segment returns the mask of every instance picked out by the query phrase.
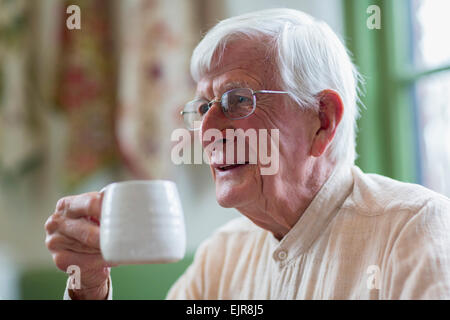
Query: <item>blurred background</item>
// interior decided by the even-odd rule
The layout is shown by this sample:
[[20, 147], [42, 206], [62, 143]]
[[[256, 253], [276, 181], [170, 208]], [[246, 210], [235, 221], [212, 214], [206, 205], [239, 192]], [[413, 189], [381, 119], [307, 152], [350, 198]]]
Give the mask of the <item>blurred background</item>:
[[[277, 7], [299, 9], [325, 21], [339, 34], [352, 53], [366, 84], [358, 136], [358, 164], [364, 171], [382, 174], [397, 179], [421, 184], [450, 197], [450, 46], [448, 42], [450, 2], [446, 0], [316, 0], [128, 0], [0, 0], [0, 299], [62, 299], [67, 275], [57, 270], [45, 245], [44, 223], [55, 207], [56, 201], [63, 196], [98, 190], [110, 182], [131, 179], [170, 179], [177, 182], [186, 217], [188, 244], [186, 258], [179, 263], [163, 265], [123, 266], [112, 270], [115, 299], [163, 299], [171, 285], [190, 263], [197, 246], [220, 225], [240, 215], [234, 210], [221, 208], [216, 202], [213, 183], [207, 165], [173, 165], [170, 159], [171, 131], [183, 125], [176, 111], [193, 96], [195, 85], [189, 76], [189, 59], [195, 45], [206, 31], [221, 19], [255, 10]], [[68, 30], [66, 20], [72, 15], [65, 10], [74, 3], [81, 8], [81, 30]], [[380, 9], [380, 29], [369, 29], [367, 21], [374, 13], [367, 8], [375, 3]]]

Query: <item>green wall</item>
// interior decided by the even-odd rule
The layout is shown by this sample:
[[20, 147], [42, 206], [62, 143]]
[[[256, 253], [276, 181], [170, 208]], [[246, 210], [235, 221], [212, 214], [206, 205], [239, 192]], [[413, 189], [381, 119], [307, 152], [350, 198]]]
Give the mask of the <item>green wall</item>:
[[[193, 258], [190, 254], [179, 262], [170, 264], [146, 265], [121, 266], [113, 268], [111, 274], [113, 285], [113, 299], [118, 299], [122, 300], [131, 299], [164, 299], [171, 286], [192, 262]], [[66, 286], [67, 276], [64, 272], [57, 270], [56, 267], [27, 271], [22, 274], [20, 286], [21, 294], [20, 299], [31, 300], [61, 300]]]

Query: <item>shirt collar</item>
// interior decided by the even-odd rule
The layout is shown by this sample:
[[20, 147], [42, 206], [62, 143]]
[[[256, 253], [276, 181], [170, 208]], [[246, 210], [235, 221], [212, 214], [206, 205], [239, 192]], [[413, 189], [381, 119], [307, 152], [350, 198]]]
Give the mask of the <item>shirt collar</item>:
[[290, 231], [279, 241], [271, 234], [272, 241], [276, 244], [276, 248], [273, 254], [274, 259], [287, 261], [305, 252], [324, 230], [336, 214], [344, 202], [351, 192], [353, 184], [353, 178], [350, 166], [341, 166], [335, 168], [300, 218]]

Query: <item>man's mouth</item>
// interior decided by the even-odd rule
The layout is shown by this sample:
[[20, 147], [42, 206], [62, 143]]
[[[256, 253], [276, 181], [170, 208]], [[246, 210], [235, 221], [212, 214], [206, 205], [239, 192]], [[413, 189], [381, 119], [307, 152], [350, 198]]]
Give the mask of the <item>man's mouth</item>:
[[248, 162], [244, 162], [246, 163], [238, 164], [228, 164], [217, 166], [216, 167], [217, 170], [222, 171], [227, 171], [235, 169], [246, 165], [250, 163]]
[[[234, 139], [223, 139], [215, 141], [210, 154], [211, 165], [213, 169], [219, 172], [224, 172], [233, 171], [243, 167], [251, 163], [250, 162], [248, 156], [245, 149], [239, 150], [236, 144], [237, 137], [234, 137]], [[234, 143], [231, 153], [234, 155], [229, 160], [226, 154], [227, 150], [227, 144]], [[244, 153], [247, 156], [244, 158], [240, 158], [239, 151]]]

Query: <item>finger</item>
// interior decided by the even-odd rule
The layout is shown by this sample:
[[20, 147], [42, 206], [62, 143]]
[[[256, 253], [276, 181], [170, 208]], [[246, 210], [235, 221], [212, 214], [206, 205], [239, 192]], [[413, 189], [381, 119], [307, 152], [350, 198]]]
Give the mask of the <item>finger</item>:
[[45, 242], [47, 247], [51, 252], [64, 251], [64, 250], [87, 254], [101, 254], [100, 250], [96, 248], [87, 246], [72, 238], [70, 238], [62, 234], [58, 233], [53, 233], [55, 234], [48, 235]]
[[100, 226], [100, 222], [96, 217], [90, 216], [86, 216], [88, 217], [83, 217], [87, 220], [93, 223], [98, 226]]
[[60, 199], [57, 204], [56, 209], [57, 211], [62, 212], [69, 218], [78, 218], [88, 216], [92, 216], [100, 220], [102, 199], [103, 195], [98, 192], [91, 192], [83, 194], [80, 195], [70, 196]]
[[58, 221], [58, 214], [52, 214], [47, 220], [45, 224], [45, 229], [47, 233], [47, 234], [51, 234], [55, 232], [57, 229], [59, 224]]
[[69, 237], [74, 239], [78, 241], [84, 245], [98, 249], [100, 248], [100, 231], [99, 227], [88, 221], [84, 219], [63, 219], [59, 224], [58, 232]]

